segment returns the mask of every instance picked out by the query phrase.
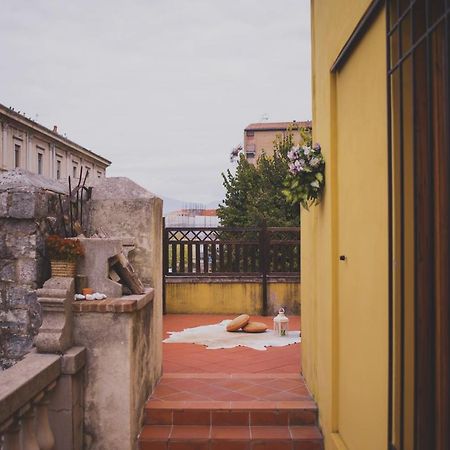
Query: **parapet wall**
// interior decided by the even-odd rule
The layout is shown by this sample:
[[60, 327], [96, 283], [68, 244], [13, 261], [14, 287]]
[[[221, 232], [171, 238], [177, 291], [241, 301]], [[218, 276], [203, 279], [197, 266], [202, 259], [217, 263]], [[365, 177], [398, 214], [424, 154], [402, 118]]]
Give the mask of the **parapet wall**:
[[[165, 300], [167, 313], [180, 314], [263, 314], [263, 294], [261, 281], [254, 279], [223, 277], [191, 277], [185, 276], [179, 277], [172, 276], [166, 277]], [[275, 315], [279, 308], [284, 307], [289, 314], [300, 314], [300, 280], [294, 279], [271, 278], [267, 285], [268, 294], [267, 311], [268, 315]]]

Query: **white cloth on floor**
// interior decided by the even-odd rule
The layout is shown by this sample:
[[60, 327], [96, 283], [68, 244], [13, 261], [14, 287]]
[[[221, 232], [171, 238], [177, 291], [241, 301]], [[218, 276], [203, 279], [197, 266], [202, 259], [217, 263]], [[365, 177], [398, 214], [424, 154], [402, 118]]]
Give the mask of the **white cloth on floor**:
[[189, 343], [205, 345], [209, 349], [223, 349], [241, 346], [264, 351], [268, 347], [280, 347], [301, 342], [300, 331], [289, 331], [287, 336], [278, 336], [271, 330], [261, 333], [246, 333], [242, 331], [232, 332], [226, 332], [226, 326], [231, 320], [225, 320], [217, 324], [201, 326], [193, 328], [188, 328], [179, 332], [168, 332], [171, 336], [163, 340], [164, 343]]

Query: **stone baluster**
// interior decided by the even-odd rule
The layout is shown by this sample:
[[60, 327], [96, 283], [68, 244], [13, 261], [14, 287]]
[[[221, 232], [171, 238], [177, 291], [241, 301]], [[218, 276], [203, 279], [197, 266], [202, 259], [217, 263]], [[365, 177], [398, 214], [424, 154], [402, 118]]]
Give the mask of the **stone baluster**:
[[55, 446], [55, 439], [52, 430], [50, 426], [48, 414], [48, 406], [49, 402], [48, 395], [51, 390], [56, 386], [56, 381], [50, 385], [50, 386], [46, 388], [46, 391], [40, 394], [34, 401], [36, 405], [36, 435], [40, 450], [53, 450]]
[[9, 424], [6, 425], [4, 435], [2, 446], [2, 450], [21, 450], [20, 441], [20, 425], [17, 421], [11, 420]]
[[35, 409], [33, 405], [28, 405], [25, 408], [25, 412], [21, 416], [21, 421], [22, 429], [21, 427], [22, 437], [22, 450], [40, 450], [39, 446], [35, 432]]

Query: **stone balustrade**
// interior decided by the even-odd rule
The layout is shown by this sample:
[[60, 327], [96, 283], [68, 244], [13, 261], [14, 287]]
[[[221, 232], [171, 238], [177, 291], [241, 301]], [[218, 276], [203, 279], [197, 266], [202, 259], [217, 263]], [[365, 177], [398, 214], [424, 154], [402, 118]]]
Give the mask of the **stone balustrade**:
[[[31, 352], [15, 365], [2, 373], [0, 381], [0, 440], [1, 450], [47, 450], [60, 449], [81, 450], [81, 439], [77, 435], [81, 435], [82, 417], [80, 421], [77, 412], [77, 406], [82, 404], [82, 390], [68, 389], [67, 381], [82, 376], [82, 369], [85, 364], [85, 349], [81, 347], [73, 347], [65, 355], [43, 354]], [[66, 403], [65, 409], [61, 402]]]

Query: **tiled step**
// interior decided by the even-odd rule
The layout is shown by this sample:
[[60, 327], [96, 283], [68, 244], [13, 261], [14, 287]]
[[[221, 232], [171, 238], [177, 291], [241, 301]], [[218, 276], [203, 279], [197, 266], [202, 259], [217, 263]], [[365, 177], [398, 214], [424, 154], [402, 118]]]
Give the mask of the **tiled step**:
[[302, 378], [297, 374], [276, 374], [257, 375], [249, 374], [229, 375], [170, 374], [164, 376], [145, 406], [144, 426], [139, 438], [139, 450], [323, 450], [323, 439], [317, 423], [317, 408], [308, 391]]
[[149, 401], [146, 406], [144, 420], [145, 425], [187, 425], [220, 426], [288, 426], [311, 425], [317, 424], [317, 409], [314, 401], [300, 401], [264, 402], [260, 401], [230, 402], [195, 402], [173, 401], [167, 402]]
[[275, 450], [323, 450], [323, 443], [321, 434], [317, 426], [226, 426], [186, 425], [145, 425], [139, 438], [139, 450]]

